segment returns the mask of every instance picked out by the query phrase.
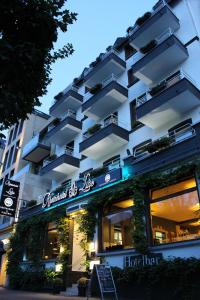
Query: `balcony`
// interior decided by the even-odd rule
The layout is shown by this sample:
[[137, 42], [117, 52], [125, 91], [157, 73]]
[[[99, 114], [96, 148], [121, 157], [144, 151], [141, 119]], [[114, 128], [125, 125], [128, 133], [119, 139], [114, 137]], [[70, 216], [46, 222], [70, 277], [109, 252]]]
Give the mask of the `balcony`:
[[112, 74], [118, 76], [125, 71], [126, 67], [126, 62], [122, 59], [119, 57], [119, 53], [115, 49], [111, 48], [109, 51], [104, 54], [102, 54], [97, 58], [95, 62], [93, 62], [90, 66], [84, 73], [84, 81], [86, 85], [90, 87], [94, 86], [100, 82], [101, 82], [106, 78]]
[[56, 144], [60, 146], [62, 146], [67, 143], [68, 143], [74, 139], [77, 134], [81, 132], [82, 126], [82, 125], [81, 121], [76, 120], [76, 113], [71, 111], [67, 111], [67, 116], [60, 120], [56, 121], [59, 124], [53, 124], [49, 127], [49, 131], [47, 133], [45, 137], [45, 141]]
[[88, 156], [90, 158], [94, 159], [98, 159], [102, 157], [112, 153], [123, 146], [127, 144], [129, 140], [129, 134], [128, 130], [124, 129], [125, 125], [120, 126], [117, 117], [112, 114], [110, 117], [104, 120], [103, 124], [97, 124], [93, 128], [97, 131], [91, 133], [87, 132], [84, 136], [84, 140], [80, 144], [79, 152], [84, 155]]
[[79, 159], [73, 156], [73, 149], [68, 147], [65, 151], [58, 156], [55, 155], [43, 161], [43, 167], [41, 168], [40, 175], [44, 177], [50, 178], [54, 180], [60, 180], [64, 179], [70, 174], [79, 169], [80, 164]]
[[[153, 11], [146, 13], [138, 22], [143, 23], [138, 25], [136, 20], [136, 23], [134, 27], [129, 32], [129, 37], [130, 43], [134, 48], [138, 50], [146, 45], [152, 40], [154, 39], [168, 29], [169, 27], [174, 31], [178, 30], [180, 27], [179, 20], [174, 14], [170, 8], [166, 3], [166, 1], [159, 1], [158, 5], [155, 6]], [[144, 22], [140, 22], [142, 18]]]
[[49, 155], [50, 151], [50, 146], [49, 144], [44, 142], [41, 137], [39, 133], [38, 135], [34, 136], [25, 146], [23, 149], [22, 157], [23, 159], [34, 163], [38, 163], [42, 160]]
[[58, 117], [63, 114], [63, 111], [71, 110], [75, 111], [79, 110], [78, 109], [81, 105], [83, 100], [83, 96], [78, 93], [78, 88], [73, 86], [69, 86], [65, 91], [60, 93], [55, 97], [55, 101], [54, 103], [50, 108], [50, 114], [55, 117]]
[[194, 109], [200, 105], [200, 91], [196, 87], [196, 85], [192, 79], [182, 71], [180, 71], [175, 73], [162, 82], [155, 88], [136, 99], [136, 103], [137, 107], [136, 112], [138, 121], [154, 129], [171, 122], [173, 122], [181, 117], [185, 114]]
[[158, 82], [169, 74], [175, 69], [184, 61], [188, 58], [188, 53], [187, 49], [181, 42], [173, 33], [170, 27], [168, 30], [164, 32], [143, 49], [143, 54], [139, 53], [135, 54], [135, 61], [132, 67], [133, 72], [135, 76], [143, 81], [147, 84], [150, 85], [154, 84]]
[[123, 103], [127, 100], [128, 96], [128, 90], [124, 86], [117, 82], [117, 78], [113, 73], [112, 76], [106, 80], [102, 82], [101, 87], [99, 91], [93, 95], [89, 92], [86, 94], [85, 98], [87, 99], [82, 106], [82, 110], [83, 114], [95, 120], [97, 120], [101, 119], [106, 115], [113, 112], [114, 111]]
[[195, 159], [199, 157], [200, 153], [200, 123], [194, 124], [196, 125], [187, 124], [175, 130], [168, 135], [160, 139], [161, 143], [158, 140], [154, 141], [135, 149], [133, 156], [128, 157], [125, 161], [125, 165], [132, 165], [133, 170], [135, 175], [144, 173], [148, 172], [168, 166], [179, 162], [182, 163], [187, 160], [191, 158]]

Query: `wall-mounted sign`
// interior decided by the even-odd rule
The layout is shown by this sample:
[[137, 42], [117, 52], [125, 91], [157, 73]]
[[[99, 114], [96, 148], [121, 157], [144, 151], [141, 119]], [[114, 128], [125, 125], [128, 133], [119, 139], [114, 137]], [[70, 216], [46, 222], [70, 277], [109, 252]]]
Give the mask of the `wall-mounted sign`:
[[11, 217], [15, 217], [15, 215], [17, 204], [19, 194], [20, 184], [19, 182], [7, 179], [7, 181], [6, 179], [3, 186], [2, 193], [0, 203], [0, 214], [5, 215]]
[[121, 168], [119, 168], [111, 171], [94, 179], [92, 179], [90, 173], [87, 173], [84, 177], [80, 187], [77, 183], [78, 182], [73, 182], [71, 186], [68, 188], [64, 188], [62, 191], [49, 193], [48, 193], [44, 195], [42, 208], [47, 208], [60, 201], [69, 199], [74, 198], [80, 195], [87, 195], [88, 192], [98, 190], [96, 189], [102, 188], [105, 186], [109, 186], [109, 184], [113, 183], [121, 179], [122, 175], [121, 174]]
[[134, 255], [129, 256], [125, 256], [124, 259], [124, 267], [143, 267], [149, 265], [155, 265], [159, 264], [159, 263], [163, 258], [162, 253], [150, 253], [152, 254], [142, 255], [138, 255], [134, 256]]

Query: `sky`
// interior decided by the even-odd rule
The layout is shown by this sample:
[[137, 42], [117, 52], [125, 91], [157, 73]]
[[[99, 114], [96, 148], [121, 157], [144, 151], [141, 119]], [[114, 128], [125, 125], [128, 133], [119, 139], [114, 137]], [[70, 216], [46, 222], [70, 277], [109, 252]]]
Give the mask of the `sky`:
[[104, 52], [108, 46], [113, 44], [117, 37], [126, 35], [126, 29], [130, 26], [134, 25], [136, 19], [141, 16], [146, 12], [152, 9], [157, 0], [68, 0], [66, 7], [72, 11], [78, 13], [77, 21], [68, 27], [68, 31], [65, 33], [59, 33], [59, 38], [54, 47], [61, 47], [68, 42], [72, 43], [75, 51], [73, 55], [63, 60], [59, 60], [53, 65], [51, 74], [52, 82], [48, 87], [48, 93], [40, 99], [43, 105], [38, 108], [47, 114], [51, 105], [52, 105], [54, 96], [67, 87], [72, 82], [73, 78], [78, 77], [87, 66], [98, 56], [100, 52]]

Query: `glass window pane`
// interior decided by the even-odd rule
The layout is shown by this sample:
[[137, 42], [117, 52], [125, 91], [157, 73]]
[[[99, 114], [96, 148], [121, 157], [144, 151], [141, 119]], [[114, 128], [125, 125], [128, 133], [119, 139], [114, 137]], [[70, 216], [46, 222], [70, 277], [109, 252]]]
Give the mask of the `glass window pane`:
[[196, 189], [195, 191], [189, 191], [181, 195], [178, 195], [159, 202], [151, 203], [152, 228], [153, 232], [153, 236], [154, 244], [169, 243], [183, 241], [200, 238], [200, 208], [198, 196]]

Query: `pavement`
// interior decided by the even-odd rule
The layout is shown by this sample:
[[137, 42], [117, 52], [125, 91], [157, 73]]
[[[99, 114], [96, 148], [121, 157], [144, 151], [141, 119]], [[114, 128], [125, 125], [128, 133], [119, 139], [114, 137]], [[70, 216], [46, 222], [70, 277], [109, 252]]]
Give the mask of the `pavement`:
[[[0, 287], [0, 300], [41, 300], [45, 299], [43, 300], [85, 300], [88, 298], [78, 297], [69, 297], [57, 295], [53, 295], [48, 293], [38, 293], [22, 291], [5, 289]], [[99, 300], [96, 298], [89, 298], [89, 300]]]

